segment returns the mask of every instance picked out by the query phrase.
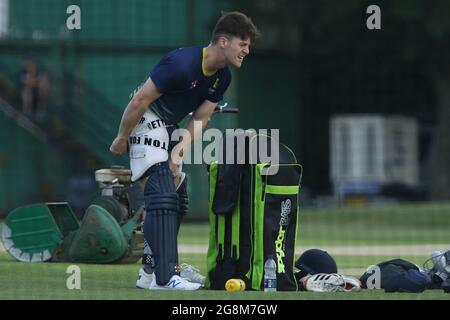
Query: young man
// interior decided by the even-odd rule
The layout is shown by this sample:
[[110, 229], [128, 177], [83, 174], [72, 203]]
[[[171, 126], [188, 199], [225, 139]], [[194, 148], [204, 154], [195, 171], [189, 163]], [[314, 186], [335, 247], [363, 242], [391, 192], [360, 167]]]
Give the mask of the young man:
[[[123, 114], [118, 133], [109, 150], [115, 154], [125, 154], [129, 148], [132, 181], [140, 181], [144, 187], [146, 214], [144, 225], [144, 236], [152, 254], [145, 257], [144, 268], [140, 270], [137, 286], [152, 289], [196, 290], [200, 288], [203, 279], [193, 272], [189, 272], [180, 278], [178, 263], [177, 235], [181, 219], [185, 213], [187, 200], [185, 175], [181, 171], [181, 165], [175, 165], [173, 150], [177, 150], [175, 157], [182, 157], [183, 152], [189, 148], [192, 142], [201, 135], [215, 109], [231, 82], [231, 74], [228, 66], [240, 67], [258, 33], [250, 18], [240, 12], [230, 12], [222, 15], [214, 29], [211, 43], [206, 47], [199, 46], [177, 49], [164, 56], [151, 71], [147, 80], [133, 95]], [[175, 147], [170, 141], [170, 136], [180, 121], [192, 111], [193, 115], [186, 128], [190, 134], [190, 139], [184, 139]], [[202, 124], [194, 126], [194, 120]]]

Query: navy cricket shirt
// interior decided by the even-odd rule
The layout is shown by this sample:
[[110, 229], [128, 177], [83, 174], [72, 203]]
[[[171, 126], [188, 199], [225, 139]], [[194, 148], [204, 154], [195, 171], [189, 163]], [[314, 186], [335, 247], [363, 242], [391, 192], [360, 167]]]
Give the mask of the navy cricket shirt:
[[180, 48], [173, 51], [162, 57], [150, 72], [149, 76], [157, 88], [163, 95], [155, 101], [151, 103], [149, 107], [167, 124], [177, 124], [187, 115], [191, 112], [196, 110], [205, 100], [212, 102], [218, 102], [223, 99], [223, 96], [231, 81], [231, 73], [228, 66], [218, 70], [215, 74], [205, 74], [203, 68], [203, 64], [205, 53], [205, 48], [201, 46]]

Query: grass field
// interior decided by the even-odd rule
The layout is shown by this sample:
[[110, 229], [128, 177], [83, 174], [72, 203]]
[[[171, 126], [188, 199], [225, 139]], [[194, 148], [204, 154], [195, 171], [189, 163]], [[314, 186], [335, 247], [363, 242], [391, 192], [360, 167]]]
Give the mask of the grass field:
[[[326, 248], [336, 259], [340, 272], [358, 277], [370, 265], [394, 258], [402, 258], [417, 264], [422, 264], [431, 254], [430, 250], [450, 248], [450, 204], [373, 208], [345, 208], [329, 210], [303, 210], [300, 216], [297, 245], [300, 250], [309, 247]], [[70, 264], [62, 263], [48, 263], [28, 264], [15, 261], [4, 251], [0, 256], [0, 299], [43, 299], [50, 300], [67, 299], [100, 300], [162, 300], [242, 300], [246, 299], [257, 300], [337, 299], [450, 299], [450, 295], [440, 290], [428, 290], [420, 294], [398, 293], [386, 293], [382, 290], [364, 290], [359, 293], [332, 293], [286, 292], [267, 293], [261, 292], [233, 292], [202, 290], [195, 292], [157, 292], [135, 289], [134, 285], [140, 265], [99, 265], [77, 264], [81, 271], [81, 290], [68, 290], [65, 284], [69, 275], [65, 272]], [[205, 249], [208, 242], [209, 228], [207, 224], [185, 224], [181, 229], [179, 242], [185, 248], [180, 255], [180, 261], [196, 265], [204, 274], [206, 267], [206, 253], [189, 253], [189, 247]], [[296, 251], [296, 257], [300, 255], [301, 251]], [[343, 252], [343, 248], [350, 248]]]

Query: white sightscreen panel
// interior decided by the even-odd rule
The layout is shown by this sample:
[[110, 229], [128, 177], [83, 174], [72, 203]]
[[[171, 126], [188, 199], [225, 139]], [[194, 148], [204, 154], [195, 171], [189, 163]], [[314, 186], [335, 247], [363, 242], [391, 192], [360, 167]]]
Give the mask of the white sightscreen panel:
[[387, 129], [388, 135], [386, 147], [386, 151], [388, 156], [386, 166], [387, 174], [391, 183], [402, 183], [413, 186], [418, 185], [418, 126], [416, 120], [402, 117], [395, 117], [390, 119], [387, 124]]
[[332, 118], [331, 125], [330, 149], [331, 155], [330, 162], [331, 174], [332, 180], [369, 180], [381, 182], [384, 180], [384, 172], [383, 168], [384, 156], [383, 148], [384, 136], [384, 120], [381, 116], [366, 115], [368, 116], [354, 115], [349, 115], [345, 116], [336, 116]]

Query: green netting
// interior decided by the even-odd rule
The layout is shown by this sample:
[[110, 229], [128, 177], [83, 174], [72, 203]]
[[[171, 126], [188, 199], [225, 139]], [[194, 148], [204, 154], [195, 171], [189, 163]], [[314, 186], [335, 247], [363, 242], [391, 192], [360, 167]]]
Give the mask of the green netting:
[[[365, 24], [367, 2], [354, 1], [170, 0], [0, 0], [0, 17], [4, 17], [7, 3], [8, 24], [0, 23], [0, 94], [14, 108], [21, 111], [17, 98], [17, 77], [26, 56], [33, 56], [41, 69], [49, 73], [51, 81], [48, 121], [44, 127], [55, 139], [46, 143], [40, 141], [13, 119], [0, 112], [0, 218], [15, 208], [29, 203], [60, 199], [69, 197], [68, 184], [72, 178], [84, 175], [93, 178], [94, 170], [115, 164], [128, 165], [128, 157], [114, 157], [108, 151], [130, 92], [140, 84], [160, 56], [178, 47], [208, 43], [213, 25], [222, 10], [236, 9], [249, 13], [262, 32], [262, 38], [240, 70], [233, 70], [233, 81], [225, 99], [240, 108], [239, 116], [225, 115], [212, 119], [211, 126], [221, 128], [279, 128], [281, 141], [293, 149], [305, 169], [300, 201], [302, 208], [299, 223], [297, 257], [305, 248], [316, 247], [326, 249], [335, 257], [341, 272], [358, 277], [369, 265], [393, 258], [403, 258], [421, 265], [433, 250], [449, 250], [449, 204], [436, 202], [403, 204], [404, 199], [411, 201], [449, 198], [449, 82], [449, 31], [447, 14], [450, 2], [441, 0], [425, 5], [423, 1], [380, 1], [383, 30], [368, 30]], [[330, 120], [333, 115], [350, 113], [399, 114], [415, 117], [419, 125], [419, 185], [415, 191], [393, 184], [381, 195], [354, 194], [340, 203], [333, 193], [330, 164]], [[83, 272], [94, 272], [83, 280], [87, 290], [67, 290], [64, 285], [67, 278], [66, 265], [29, 267], [14, 262], [3, 252], [0, 256], [0, 298], [24, 299], [60, 298], [177, 299], [177, 295], [135, 291], [133, 287], [138, 266], [130, 265], [125, 268], [83, 266]], [[196, 220], [197, 224], [182, 224], [180, 238], [180, 261], [193, 263], [204, 272], [209, 226], [206, 221], [208, 204], [208, 178], [205, 166], [185, 165], [189, 180], [190, 210], [186, 219]], [[385, 295], [382, 291], [343, 296], [293, 293], [282, 298], [417, 299], [446, 298], [441, 290], [430, 290], [422, 294]], [[196, 299], [280, 299], [280, 295], [218, 295], [208, 291], [184, 297]], [[66, 8], [72, 4], [81, 6], [81, 30], [68, 31], [66, 27]], [[368, 159], [364, 151], [356, 150], [356, 154]], [[345, 168], [355, 168], [353, 163], [347, 162]], [[80, 187], [94, 197], [94, 191]]]
[[[84, 173], [92, 176], [95, 169], [112, 165], [129, 166], [127, 157], [115, 157], [107, 150], [117, 131], [122, 112], [129, 100], [129, 94], [144, 81], [149, 71], [162, 55], [175, 48], [188, 45], [207, 44], [210, 38], [212, 25], [224, 8], [222, 1], [150, 1], [136, 0], [127, 2], [121, 1], [57, 1], [53, 0], [31, 1], [9, 1], [9, 45], [3, 46], [0, 61], [4, 76], [13, 85], [17, 85], [18, 75], [26, 57], [32, 56], [38, 63], [38, 68], [50, 74], [51, 87], [47, 124], [50, 128], [53, 136], [58, 136], [59, 141], [74, 141], [76, 148], [64, 146], [59, 156], [43, 152], [41, 156], [44, 168], [36, 168], [36, 162], [30, 163], [11, 162], [9, 171], [12, 175], [21, 170], [23, 175], [28, 177], [26, 185], [23, 178], [13, 182], [5, 180], [4, 189], [14, 187], [16, 194], [0, 204], [6, 211], [24, 202], [28, 193], [32, 196], [41, 185], [43, 180], [41, 172], [48, 172], [58, 158], [65, 163], [70, 163], [70, 159], [79, 158], [75, 166], [88, 162], [90, 167]], [[70, 5], [78, 5], [81, 9], [81, 30], [69, 32], [66, 27], [66, 8]], [[62, 174], [58, 170], [53, 176], [60, 196], [64, 197], [64, 186], [72, 173], [78, 174], [80, 170], [67, 165], [68, 174]], [[202, 187], [193, 197], [190, 203], [197, 213], [206, 215], [204, 191]], [[203, 167], [188, 169], [192, 182], [202, 186], [206, 184]], [[11, 144], [12, 150], [22, 158], [33, 159], [31, 147]], [[19, 92], [15, 91], [16, 97], [10, 101], [13, 106], [17, 105]], [[217, 123], [228, 126], [231, 120], [225, 118]], [[234, 97], [231, 88], [226, 98]], [[13, 128], [14, 131], [23, 132], [21, 128]], [[42, 150], [37, 143], [36, 150]]]

